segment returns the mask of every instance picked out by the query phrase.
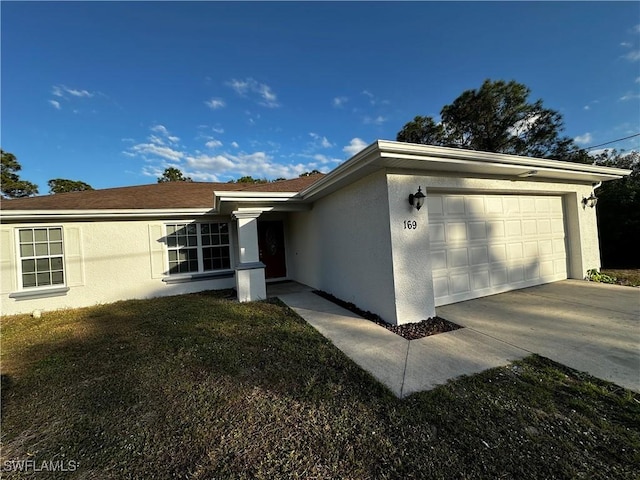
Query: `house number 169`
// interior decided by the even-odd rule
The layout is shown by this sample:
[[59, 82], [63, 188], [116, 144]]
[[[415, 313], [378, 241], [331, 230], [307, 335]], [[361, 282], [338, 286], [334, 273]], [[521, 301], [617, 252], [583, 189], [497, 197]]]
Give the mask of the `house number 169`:
[[405, 220], [404, 223], [404, 229], [410, 229], [408, 230], [417, 229], [417, 222], [414, 220]]

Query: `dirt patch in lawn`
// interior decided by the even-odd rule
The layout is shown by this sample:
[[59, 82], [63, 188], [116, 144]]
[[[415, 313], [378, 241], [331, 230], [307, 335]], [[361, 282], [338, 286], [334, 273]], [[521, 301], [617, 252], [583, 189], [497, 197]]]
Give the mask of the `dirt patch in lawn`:
[[637, 287], [640, 286], [640, 269], [614, 269], [602, 268], [601, 273], [605, 274], [612, 277], [616, 278], [616, 283], [620, 285]]
[[366, 319], [371, 321], [408, 340], [415, 340], [436, 334], [443, 333], [459, 329], [463, 327], [447, 320], [436, 316], [419, 322], [410, 323], [399, 325], [393, 325], [386, 322], [376, 314], [371, 312], [362, 310], [352, 303], [340, 299], [324, 291], [315, 290], [314, 293]]

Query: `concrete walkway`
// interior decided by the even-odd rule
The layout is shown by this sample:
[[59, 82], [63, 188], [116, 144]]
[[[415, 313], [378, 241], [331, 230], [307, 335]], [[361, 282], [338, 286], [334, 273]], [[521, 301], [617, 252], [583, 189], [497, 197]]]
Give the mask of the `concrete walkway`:
[[568, 280], [437, 308], [438, 315], [467, 328], [409, 341], [314, 294], [309, 287], [293, 283], [269, 286], [269, 295], [276, 295], [354, 361], [401, 398], [416, 392], [428, 390], [462, 375], [470, 375], [520, 359], [532, 353], [537, 353], [569, 366], [640, 392], [640, 289]]
[[309, 291], [302, 291], [295, 293], [283, 293], [278, 297], [360, 366], [389, 388], [396, 396], [401, 397], [417, 392], [431, 389], [455, 377], [477, 373], [490, 368], [508, 364], [529, 354], [528, 352], [470, 329], [462, 329], [417, 340], [409, 341], [368, 320], [362, 318]]

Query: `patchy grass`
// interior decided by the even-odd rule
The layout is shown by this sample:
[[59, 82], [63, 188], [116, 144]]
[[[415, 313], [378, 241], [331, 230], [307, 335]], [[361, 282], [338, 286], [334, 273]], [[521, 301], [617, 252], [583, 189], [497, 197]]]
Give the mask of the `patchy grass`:
[[621, 285], [638, 287], [640, 284], [640, 269], [601, 269], [601, 273], [608, 275], [617, 279], [617, 283]]
[[2, 477], [25, 478], [6, 466], [15, 460], [79, 462], [76, 471], [37, 474], [39, 478], [190, 478], [197, 479], [228, 478], [352, 478], [356, 479], [415, 478], [469, 479], [636, 478], [640, 461], [640, 395], [536, 356], [400, 400], [364, 372], [279, 301], [238, 304], [216, 292], [119, 303], [99, 307], [46, 313], [40, 319], [18, 316], [2, 318]]

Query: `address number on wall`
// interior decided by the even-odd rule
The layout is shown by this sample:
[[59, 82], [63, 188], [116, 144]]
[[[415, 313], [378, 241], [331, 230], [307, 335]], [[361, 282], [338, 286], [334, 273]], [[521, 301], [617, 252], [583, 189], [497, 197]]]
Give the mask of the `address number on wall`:
[[404, 229], [407, 229], [412, 230], [417, 229], [417, 221], [413, 220], [405, 220], [404, 223]]

